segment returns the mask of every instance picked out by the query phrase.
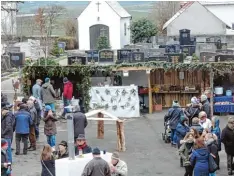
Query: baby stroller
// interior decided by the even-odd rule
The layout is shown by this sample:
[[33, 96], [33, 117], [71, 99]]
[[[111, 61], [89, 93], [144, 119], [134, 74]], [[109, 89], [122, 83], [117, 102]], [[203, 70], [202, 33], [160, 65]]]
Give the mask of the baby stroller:
[[166, 143], [170, 143], [171, 141], [171, 130], [169, 125], [169, 121], [165, 121], [164, 124], [164, 133], [162, 133], [162, 138], [165, 142]]

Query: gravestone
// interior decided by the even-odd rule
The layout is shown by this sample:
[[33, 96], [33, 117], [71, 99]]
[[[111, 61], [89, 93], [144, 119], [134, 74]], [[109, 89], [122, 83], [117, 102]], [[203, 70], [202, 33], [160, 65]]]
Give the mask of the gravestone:
[[144, 52], [132, 52], [132, 55], [131, 59], [132, 57], [131, 62], [134, 63], [141, 62], [145, 62]]
[[215, 62], [234, 62], [234, 55], [216, 55], [215, 58]]
[[193, 45], [183, 45], [185, 46], [181, 46], [182, 53], [184, 53], [188, 55], [188, 56], [192, 56], [195, 52], [195, 46]]
[[128, 64], [131, 60], [131, 58], [132, 50], [130, 49], [119, 49], [121, 50], [117, 50], [117, 58], [116, 63], [118, 64], [124, 62], [128, 62]]
[[85, 65], [86, 63], [86, 57], [85, 56], [77, 55], [70, 55], [72, 56], [68, 56], [68, 65], [72, 65], [76, 64], [77, 65]]
[[148, 51], [148, 55], [149, 57], [162, 56], [165, 54], [165, 48], [160, 48], [156, 49], [154, 48], [150, 48]]
[[15, 68], [22, 67], [24, 65], [25, 61], [25, 53], [23, 52], [15, 52], [13, 53], [14, 52], [10, 53], [10, 63], [12, 67], [17, 67]]
[[200, 62], [215, 62], [215, 57], [217, 54], [213, 52], [201, 52], [200, 55]]
[[163, 55], [159, 56], [161, 55], [157, 56], [152, 56], [147, 59], [147, 61], [157, 61], [164, 62], [168, 62], [168, 57]]
[[98, 63], [98, 56], [99, 58], [98, 52], [100, 51], [96, 50], [89, 50], [84, 52], [87, 53], [87, 60], [88, 64], [93, 63]]
[[100, 51], [99, 52], [99, 63], [107, 63], [114, 62], [114, 51], [110, 50], [102, 50]]
[[179, 53], [180, 51], [180, 45], [176, 44], [174, 45], [166, 45], [165, 49], [166, 53]]
[[224, 49], [220, 49], [215, 51], [217, 52], [215, 53], [220, 54], [218, 53], [223, 54], [230, 55], [234, 55], [234, 50], [229, 49], [225, 50]]
[[184, 57], [183, 53], [173, 53], [171, 54], [170, 52], [169, 54], [165, 54], [167, 57], [168, 55], [168, 62], [177, 63], [183, 63], [184, 61]]

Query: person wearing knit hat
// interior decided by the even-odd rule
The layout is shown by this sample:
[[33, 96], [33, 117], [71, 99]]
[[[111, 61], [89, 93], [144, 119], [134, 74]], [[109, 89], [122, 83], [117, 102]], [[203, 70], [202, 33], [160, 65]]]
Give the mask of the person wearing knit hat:
[[184, 114], [182, 109], [180, 108], [179, 103], [179, 102], [175, 100], [175, 102], [174, 100], [172, 106], [168, 111], [168, 112], [165, 116], [164, 118], [165, 122], [169, 122], [169, 126], [171, 130], [171, 146], [174, 147], [176, 146], [176, 136], [175, 134], [176, 128], [180, 120], [180, 116]]
[[45, 105], [47, 105], [51, 106], [52, 111], [55, 112], [55, 102], [56, 94], [54, 89], [51, 83], [50, 82], [50, 78], [46, 77], [48, 78], [45, 78], [45, 82], [42, 86], [41, 90], [42, 100]]
[[87, 143], [86, 138], [85, 140], [85, 135], [83, 134], [79, 134], [78, 138], [76, 139], [75, 154], [75, 155], [79, 155], [79, 150], [83, 150], [82, 151], [83, 154], [92, 153], [92, 149]]
[[101, 158], [100, 153], [100, 149], [96, 147], [95, 147], [92, 152], [93, 156], [93, 159], [87, 163], [84, 169], [82, 174], [81, 175], [83, 176], [87, 175], [92, 176], [110, 176], [111, 174], [110, 168], [108, 163], [103, 159]]
[[221, 136], [221, 142], [224, 144], [225, 150], [227, 157], [227, 161], [228, 175], [232, 175], [234, 173], [234, 169], [232, 165], [234, 162], [233, 163], [234, 155], [234, 117], [229, 117], [228, 120], [228, 122], [226, 126], [222, 131]]
[[211, 109], [210, 104], [208, 100], [206, 95], [201, 95], [201, 102], [202, 106], [201, 107], [201, 111], [205, 111], [207, 115], [207, 118], [211, 119]]
[[61, 141], [58, 146], [58, 159], [67, 158], [69, 156], [68, 151], [68, 145], [66, 141]]
[[192, 97], [191, 100], [191, 104], [188, 105], [184, 111], [185, 115], [189, 118], [189, 126], [192, 126], [192, 121], [194, 117], [198, 117], [199, 111], [200, 113], [200, 108], [199, 101], [196, 97]]
[[[64, 77], [63, 80], [64, 85], [63, 94], [63, 99], [64, 107], [65, 107], [70, 105], [71, 103], [71, 102], [73, 95], [73, 84], [69, 81], [67, 77]], [[66, 109], [64, 108], [64, 112], [63, 112], [62, 116], [65, 116], [66, 112]]]
[[[175, 131], [177, 143], [178, 150], [179, 149], [181, 145], [180, 141], [186, 136], [186, 133], [190, 131], [190, 129], [188, 125], [187, 126], [188, 120], [188, 118], [186, 116], [182, 115], [181, 114], [180, 121], [177, 126], [176, 129], [176, 133]], [[180, 166], [183, 167], [183, 161], [181, 157], [180, 160]]]
[[127, 165], [124, 161], [120, 160], [119, 154], [118, 152], [114, 152], [111, 157], [111, 162], [110, 166], [111, 172], [111, 176], [127, 176], [128, 174], [128, 170]]

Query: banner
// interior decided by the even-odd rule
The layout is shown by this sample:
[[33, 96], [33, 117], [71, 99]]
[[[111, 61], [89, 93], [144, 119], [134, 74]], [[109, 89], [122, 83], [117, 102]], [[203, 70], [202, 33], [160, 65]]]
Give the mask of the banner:
[[96, 109], [101, 108], [99, 109], [104, 109], [108, 112], [118, 117], [126, 117], [130, 118], [135, 117], [140, 117], [140, 112], [139, 101], [138, 90], [137, 86], [107, 86], [105, 87], [92, 87], [90, 91], [91, 100], [90, 101], [90, 106], [92, 109]]

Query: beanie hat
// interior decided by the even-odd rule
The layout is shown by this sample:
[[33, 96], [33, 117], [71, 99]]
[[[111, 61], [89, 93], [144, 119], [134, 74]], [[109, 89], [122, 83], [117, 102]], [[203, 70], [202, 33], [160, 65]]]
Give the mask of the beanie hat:
[[8, 144], [7, 140], [5, 139], [1, 139], [1, 147], [6, 146], [4, 145]]
[[203, 102], [207, 100], [207, 96], [203, 94], [202, 96], [201, 94], [201, 102]]
[[173, 108], [175, 106], [179, 107], [180, 106], [178, 101], [176, 100], [174, 100], [172, 104]]
[[45, 111], [47, 112], [51, 110], [51, 107], [48, 105], [45, 106]]
[[63, 83], [64, 83], [68, 82], [68, 78], [66, 77], [63, 78]]
[[114, 152], [111, 157], [112, 159], [119, 160], [120, 158], [119, 157], [119, 153], [118, 152]]
[[61, 141], [59, 145], [61, 145], [65, 147], [69, 146], [68, 145], [66, 141]]
[[96, 147], [92, 150], [92, 154], [96, 155], [100, 155], [100, 149]]
[[198, 104], [199, 102], [197, 98], [198, 97], [192, 97], [191, 99], [191, 103], [194, 104]]
[[46, 79], [45, 77], [45, 83], [49, 82], [50, 80], [51, 79], [47, 77]]

